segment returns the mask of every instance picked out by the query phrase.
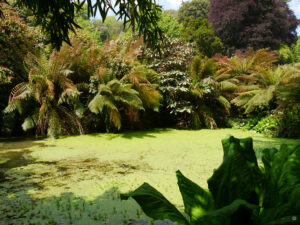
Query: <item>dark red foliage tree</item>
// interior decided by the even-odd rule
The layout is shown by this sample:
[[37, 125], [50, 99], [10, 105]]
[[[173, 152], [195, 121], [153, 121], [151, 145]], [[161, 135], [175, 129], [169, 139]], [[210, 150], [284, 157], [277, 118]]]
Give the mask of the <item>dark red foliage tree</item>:
[[285, 43], [289, 45], [295, 42], [297, 33], [296, 34], [296, 29], [299, 23], [293, 11], [289, 9], [287, 3], [281, 0], [211, 0], [211, 5], [209, 15], [209, 20], [212, 24], [216, 35], [220, 37], [223, 43], [228, 47], [238, 49], [244, 49], [252, 46], [255, 49], [269, 47], [273, 49], [278, 49], [281, 44]]

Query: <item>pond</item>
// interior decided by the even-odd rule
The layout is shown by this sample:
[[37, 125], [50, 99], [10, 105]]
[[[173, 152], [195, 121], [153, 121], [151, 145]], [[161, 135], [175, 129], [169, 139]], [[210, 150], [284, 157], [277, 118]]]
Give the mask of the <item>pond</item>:
[[176, 204], [179, 209], [183, 208], [175, 174], [176, 170], [180, 169], [182, 173], [203, 187], [207, 187], [206, 181], [221, 162], [223, 156], [221, 140], [230, 134], [238, 138], [253, 137], [254, 141], [254, 147], [259, 157], [263, 148], [278, 147], [282, 144], [300, 145], [300, 140], [266, 138], [259, 134], [249, 131], [230, 129], [208, 130], [197, 130], [156, 129], [148, 131], [127, 132], [119, 134], [95, 134], [80, 136], [63, 137], [57, 140], [51, 139], [36, 140], [32, 139], [0, 139], [0, 224], [151, 224], [151, 220], [145, 216], [139, 207], [133, 200], [125, 201], [120, 201], [119, 194], [133, 190], [145, 182], [149, 183], [165, 195], [171, 202]]

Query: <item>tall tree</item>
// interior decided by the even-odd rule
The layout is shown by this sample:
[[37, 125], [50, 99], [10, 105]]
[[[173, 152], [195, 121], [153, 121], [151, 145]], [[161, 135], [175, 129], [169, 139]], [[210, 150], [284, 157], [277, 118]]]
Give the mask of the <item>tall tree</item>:
[[[88, 17], [95, 16], [98, 11], [104, 21], [105, 20], [110, 9], [115, 15], [122, 19], [125, 25], [128, 23], [132, 24], [132, 20], [134, 19], [138, 30], [139, 34], [143, 34], [144, 39], [146, 43], [154, 45], [161, 35], [161, 32], [157, 25], [159, 18], [158, 14], [161, 10], [160, 6], [156, 4], [156, 0], [136, 0], [135, 3], [136, 7], [132, 7], [132, 0], [116, 1], [113, 3], [109, 0], [84, 0], [70, 1], [66, 0], [53, 2], [53, 0], [46, 0], [42, 1], [38, 0], [16, 0], [16, 5], [30, 9], [35, 14], [35, 21], [36, 25], [41, 25], [48, 38], [48, 41], [52, 43], [55, 48], [59, 49], [64, 41], [70, 44], [69, 31], [75, 32], [75, 29], [79, 27], [75, 19], [76, 11], [79, 11], [83, 7], [86, 2], [87, 6], [87, 13]], [[0, 7], [0, 17], [2, 14], [1, 5]], [[130, 16], [133, 12], [134, 18]]]
[[185, 21], [190, 17], [197, 18], [201, 17], [207, 20], [210, 6], [210, 4], [209, 0], [193, 0], [189, 2], [187, 1], [183, 2], [178, 12], [178, 21], [181, 23]]
[[180, 36], [180, 30], [181, 26], [176, 19], [176, 18], [171, 15], [171, 14], [164, 11], [164, 12], [161, 13], [160, 20], [158, 23], [158, 25], [162, 31], [166, 34], [171, 38], [179, 38]]
[[221, 53], [223, 49], [223, 45], [220, 39], [214, 35], [214, 32], [211, 24], [208, 23], [207, 19], [205, 19], [200, 17], [195, 19], [191, 18], [190, 18], [182, 23], [181, 35], [186, 41], [195, 42], [196, 42], [197, 46], [201, 53], [209, 57], [211, 57], [215, 54], [217, 53]]
[[296, 29], [299, 23], [292, 10], [289, 9], [287, 3], [281, 0], [226, 0], [222, 1], [216, 0], [211, 0], [211, 9], [209, 13], [209, 20], [213, 25], [216, 35], [220, 37], [226, 46], [238, 49], [243, 49], [248, 47], [252, 47], [256, 49], [268, 47], [274, 49], [278, 49], [283, 42], [289, 45], [295, 42], [296, 38]]

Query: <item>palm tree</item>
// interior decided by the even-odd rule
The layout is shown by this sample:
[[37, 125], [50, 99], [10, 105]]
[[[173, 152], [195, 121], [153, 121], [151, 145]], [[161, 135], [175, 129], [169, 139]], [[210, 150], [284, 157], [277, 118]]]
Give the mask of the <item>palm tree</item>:
[[[98, 88], [98, 92], [89, 104], [88, 106], [91, 111], [96, 114], [104, 113], [106, 117], [107, 127], [107, 132], [109, 129], [109, 125], [112, 125], [119, 130], [121, 129], [121, 116], [120, 109], [126, 107], [132, 107], [139, 110], [144, 110], [143, 103], [139, 96], [138, 92], [132, 88], [132, 84], [123, 84], [118, 80], [114, 79], [105, 84], [100, 84]], [[109, 122], [108, 120], [109, 117]]]
[[[74, 134], [78, 133], [83, 134], [83, 129], [78, 118], [72, 110], [78, 100], [79, 93], [76, 87], [71, 80], [67, 78], [67, 75], [71, 73], [71, 71], [64, 69], [62, 65], [50, 57], [49, 61], [45, 55], [36, 56], [32, 54], [28, 54], [25, 63], [29, 72], [28, 82], [23, 82], [15, 86], [10, 93], [9, 103], [5, 110], [6, 114], [17, 109], [20, 114], [26, 114], [26, 118], [22, 126], [25, 131], [36, 127], [36, 134], [44, 136], [47, 134], [52, 137], [57, 137], [61, 134]], [[26, 110], [26, 105], [31, 103], [35, 106], [30, 111]]]

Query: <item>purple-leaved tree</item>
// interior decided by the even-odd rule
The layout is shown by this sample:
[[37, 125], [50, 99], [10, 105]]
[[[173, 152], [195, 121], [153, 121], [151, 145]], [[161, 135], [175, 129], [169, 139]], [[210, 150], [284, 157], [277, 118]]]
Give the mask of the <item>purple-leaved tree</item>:
[[209, 15], [209, 20], [212, 24], [216, 35], [220, 37], [222, 41], [227, 47], [237, 49], [244, 49], [250, 47], [257, 49], [268, 47], [272, 49], [277, 49], [284, 43], [289, 45], [295, 42], [297, 36], [296, 29], [299, 23], [293, 11], [289, 9], [287, 3], [281, 0], [211, 0], [211, 5]]

